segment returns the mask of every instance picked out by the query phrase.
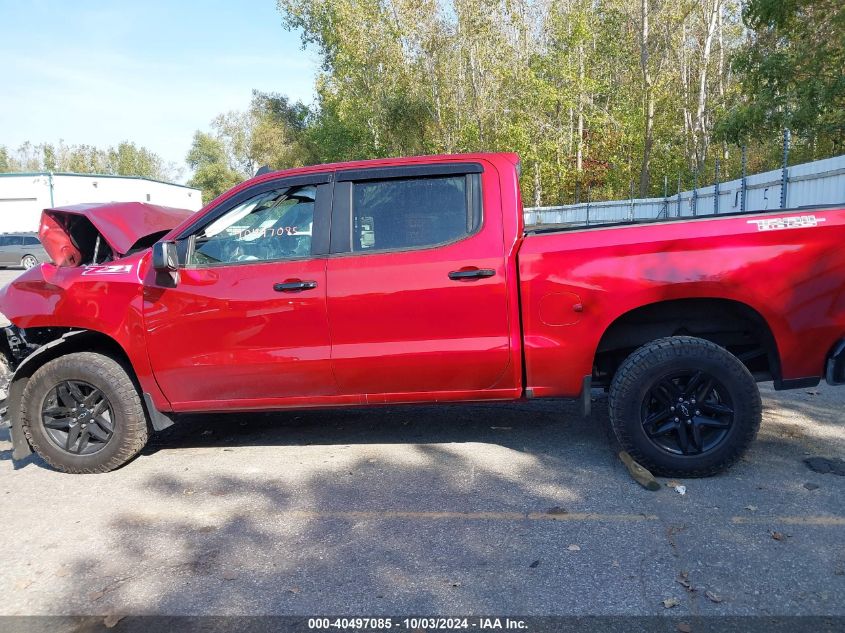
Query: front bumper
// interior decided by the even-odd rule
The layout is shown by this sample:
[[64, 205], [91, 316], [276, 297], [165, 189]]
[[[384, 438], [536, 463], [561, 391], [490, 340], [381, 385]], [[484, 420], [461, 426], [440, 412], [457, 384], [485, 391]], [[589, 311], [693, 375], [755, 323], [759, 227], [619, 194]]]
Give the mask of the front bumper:
[[831, 385], [841, 385], [845, 384], [845, 339], [841, 339], [834, 347], [828, 357], [826, 365], [825, 378], [826, 382]]
[[8, 428], [12, 445], [12, 460], [20, 460], [31, 454], [31, 449], [25, 436], [20, 420], [18, 405], [25, 380], [14, 384], [14, 372], [24, 358], [38, 347], [27, 342], [23, 331], [12, 325], [0, 328], [0, 428]]
[[0, 350], [0, 428], [10, 428], [10, 421], [8, 413], [8, 392], [13, 374], [12, 364], [9, 357], [5, 351]]

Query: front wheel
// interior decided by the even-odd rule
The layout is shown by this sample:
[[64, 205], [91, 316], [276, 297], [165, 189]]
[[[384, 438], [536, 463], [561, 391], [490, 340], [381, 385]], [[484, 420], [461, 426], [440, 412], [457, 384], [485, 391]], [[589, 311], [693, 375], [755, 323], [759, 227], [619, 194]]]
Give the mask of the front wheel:
[[669, 476], [705, 477], [723, 471], [741, 457], [755, 437], [761, 422], [761, 399], [754, 379], [746, 367], [727, 350], [711, 342], [693, 337], [678, 336], [656, 340], [638, 349], [621, 364], [611, 384], [609, 398], [611, 424], [620, 443], [634, 459], [657, 474]]
[[23, 392], [21, 402], [21, 418], [24, 432], [34, 450], [49, 464], [58, 470], [69, 473], [101, 473], [116, 469], [134, 457], [146, 444], [148, 435], [147, 420], [135, 385], [122, 365], [109, 356], [91, 352], [80, 352], [65, 355], [47, 362], [32, 375]]

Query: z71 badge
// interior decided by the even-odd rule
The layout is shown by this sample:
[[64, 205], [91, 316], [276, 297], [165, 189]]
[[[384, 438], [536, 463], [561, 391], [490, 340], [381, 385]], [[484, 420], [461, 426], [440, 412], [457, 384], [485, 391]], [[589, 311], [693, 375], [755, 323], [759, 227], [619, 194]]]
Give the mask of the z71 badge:
[[818, 218], [813, 215], [803, 215], [801, 216], [793, 216], [789, 217], [748, 220], [747, 223], [757, 225], [758, 231], [763, 231], [787, 229], [816, 227], [820, 222], [824, 222], [826, 218]]
[[94, 275], [96, 274], [111, 275], [128, 273], [132, 271], [132, 265], [128, 264], [122, 265], [113, 264], [111, 265], [93, 265], [86, 268], [82, 273], [82, 275]]

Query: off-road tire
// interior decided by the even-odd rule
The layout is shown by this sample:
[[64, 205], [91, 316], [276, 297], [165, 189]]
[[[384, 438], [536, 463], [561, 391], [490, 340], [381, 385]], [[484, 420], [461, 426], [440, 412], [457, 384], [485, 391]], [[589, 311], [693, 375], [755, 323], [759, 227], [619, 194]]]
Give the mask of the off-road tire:
[[[21, 398], [21, 417], [23, 429], [32, 448], [52, 467], [65, 473], [104, 473], [120, 467], [136, 456], [146, 444], [148, 437], [148, 424], [138, 391], [127, 371], [119, 362], [109, 356], [92, 352], [78, 352], [59, 357], [47, 362], [34, 373], [27, 383]], [[114, 411], [114, 430], [112, 436], [102, 449], [92, 454], [86, 455], [73, 454], [60, 448], [48, 437], [41, 420], [42, 405], [49, 392], [58, 384], [66, 380], [79, 380], [87, 382], [103, 392], [108, 399]]]
[[[609, 399], [609, 411], [612, 428], [620, 444], [638, 462], [657, 475], [680, 477], [707, 477], [725, 470], [740, 458], [754, 439], [761, 423], [762, 405], [756, 382], [746, 367], [726, 349], [706, 340], [685, 336], [676, 336], [659, 339], [641, 347], [631, 354], [618, 369], [610, 386]], [[696, 455], [683, 455], [673, 454], [656, 446], [649, 438], [644, 429], [642, 418], [643, 402], [652, 387], [665, 376], [683, 370], [698, 370], [706, 372], [716, 378], [729, 393], [734, 413], [732, 425], [723, 440], [709, 451]]]

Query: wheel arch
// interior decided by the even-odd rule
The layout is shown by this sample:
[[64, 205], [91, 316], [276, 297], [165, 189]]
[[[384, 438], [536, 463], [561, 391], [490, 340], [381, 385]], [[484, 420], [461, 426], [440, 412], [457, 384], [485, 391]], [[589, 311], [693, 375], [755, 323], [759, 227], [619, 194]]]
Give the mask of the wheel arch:
[[597, 344], [593, 360], [593, 384], [609, 385], [616, 371], [627, 356], [640, 346], [664, 337], [684, 335], [705, 339], [724, 347], [740, 359], [758, 381], [774, 380], [777, 386], [781, 379], [781, 362], [776, 339], [770, 325], [760, 312], [747, 304], [734, 299], [698, 297], [656, 301], [639, 306], [620, 315], [608, 325]]
[[52, 340], [43, 344], [31, 354], [22, 360], [16, 370], [13, 380], [19, 376], [28, 378], [39, 368], [56, 357], [79, 351], [89, 351], [102, 353], [115, 359], [123, 365], [133, 380], [137, 383], [137, 377], [127, 354], [120, 344], [111, 337], [101, 332], [93, 330], [71, 330]]
[[170, 425], [160, 419], [166, 417], [154, 408], [151, 398], [143, 390], [127, 353], [117, 341], [102, 332], [91, 330], [71, 330], [43, 344], [19, 363], [10, 380], [4, 405], [9, 422], [13, 448], [12, 459], [21, 460], [33, 452], [23, 432], [20, 416], [20, 406], [21, 398], [27, 383], [36, 371], [50, 361], [62, 356], [81, 351], [97, 352], [111, 357], [121, 365], [137, 389], [147, 416], [157, 430]]

